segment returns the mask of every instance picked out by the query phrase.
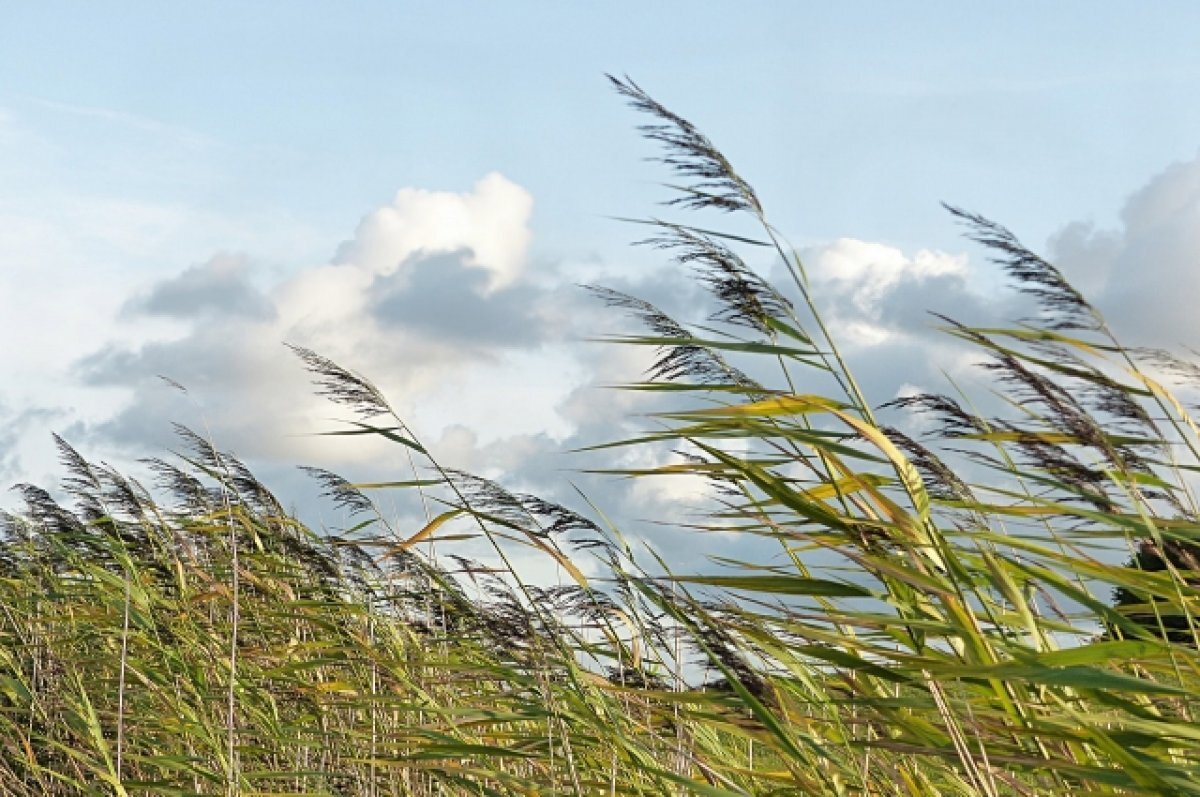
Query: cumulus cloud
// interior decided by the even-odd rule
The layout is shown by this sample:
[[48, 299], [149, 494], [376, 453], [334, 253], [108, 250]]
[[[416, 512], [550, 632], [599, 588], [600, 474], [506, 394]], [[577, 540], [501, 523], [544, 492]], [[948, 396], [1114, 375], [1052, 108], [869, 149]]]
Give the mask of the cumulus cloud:
[[186, 319], [202, 317], [242, 317], [264, 321], [273, 319], [276, 313], [273, 303], [249, 280], [249, 264], [244, 256], [229, 254], [218, 254], [202, 264], [192, 266], [176, 276], [157, 283], [149, 290], [134, 297], [125, 304], [124, 311], [129, 314], [141, 314]]
[[1127, 199], [1115, 229], [1099, 229], [1089, 223], [1075, 222], [1062, 228], [1051, 241], [1051, 252], [1062, 270], [1085, 291], [1127, 342], [1163, 346], [1200, 346], [1200, 329], [1196, 323], [1195, 298], [1200, 295], [1200, 155], [1191, 160], [1172, 164]]
[[[814, 290], [827, 309], [843, 343], [860, 346], [880, 346], [898, 335], [920, 331], [912, 323], [914, 314], [955, 303], [967, 292], [967, 257], [923, 249], [910, 256], [897, 248], [880, 243], [843, 238], [803, 251], [802, 256]], [[918, 302], [915, 306], [899, 298]]]
[[534, 199], [526, 190], [494, 171], [479, 180], [470, 193], [462, 194], [407, 188], [400, 190], [391, 204], [377, 209], [362, 220], [353, 240], [341, 246], [335, 264], [351, 264], [376, 274], [385, 275], [393, 273], [415, 252], [449, 252], [464, 250], [471, 252], [468, 262], [485, 270], [488, 275], [488, 290], [496, 290], [519, 279], [524, 266], [530, 235], [527, 225]]
[[544, 340], [549, 330], [549, 321], [540, 313], [545, 291], [529, 284], [508, 284], [489, 292], [490, 277], [487, 269], [472, 264], [474, 259], [469, 250], [454, 253], [410, 258], [400, 272], [375, 277], [369, 288], [368, 307], [377, 322], [386, 329], [405, 328], [436, 340], [447, 340], [472, 346], [533, 346]]
[[[242, 256], [223, 254], [152, 284], [124, 303], [125, 318], [164, 317], [186, 324], [185, 333], [150, 338], [137, 344], [107, 343], [76, 362], [75, 373], [86, 385], [130, 390], [125, 410], [90, 427], [94, 435], [133, 449], [156, 449], [169, 439], [170, 422], [193, 414], [156, 378], [163, 375], [188, 386], [215, 438], [245, 455], [280, 459], [313, 453], [312, 440], [296, 436], [334, 413], [306, 384], [306, 375], [281, 345], [286, 341], [314, 349], [376, 380], [403, 413], [423, 403], [445, 404], [446, 393], [474, 363], [504, 361], [511, 351], [534, 350], [553, 338], [555, 315], [545, 308], [559, 301], [552, 291], [534, 285], [523, 275], [532, 204], [527, 191], [494, 173], [463, 194], [402, 189], [394, 202], [367, 215], [354, 235], [328, 263], [302, 269], [266, 290], [254, 263]], [[346, 457], [365, 454], [366, 440], [343, 450]], [[520, 411], [518, 406], [506, 406], [500, 416]]]
[[920, 282], [932, 277], [950, 275], [965, 276], [967, 269], [966, 255], [955, 255], [923, 249], [910, 256], [899, 249], [885, 244], [842, 237], [829, 244], [810, 250], [806, 259], [809, 276], [816, 282], [849, 287], [853, 292], [856, 304], [865, 311], [873, 309], [891, 289], [901, 282], [912, 281]]

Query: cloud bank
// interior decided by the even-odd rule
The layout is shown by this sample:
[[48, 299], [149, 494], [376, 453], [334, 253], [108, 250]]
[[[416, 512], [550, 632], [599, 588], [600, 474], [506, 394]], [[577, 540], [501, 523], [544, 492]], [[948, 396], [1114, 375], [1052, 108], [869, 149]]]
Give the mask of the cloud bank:
[[[285, 341], [312, 348], [377, 382], [440, 461], [564, 503], [578, 504], [573, 485], [581, 485], [596, 504], [661, 547], [685, 546], [684, 533], [638, 521], [665, 518], [688, 523], [710, 495], [702, 482], [584, 477], [584, 468], [646, 468], [671, 462], [677, 452], [647, 448], [573, 454], [590, 445], [633, 436], [652, 427], [656, 398], [600, 387], [639, 380], [651, 352], [586, 342], [599, 334], [642, 330], [596, 305], [574, 285], [570, 265], [531, 260], [533, 199], [525, 189], [499, 174], [489, 174], [462, 193], [405, 189], [368, 214], [327, 260], [281, 273], [246, 253], [224, 252], [143, 283], [118, 304], [117, 323], [137, 330], [105, 337], [73, 366], [73, 377], [87, 388], [124, 396], [115, 412], [68, 427], [68, 438], [107, 453], [115, 448], [131, 457], [160, 453], [172, 444], [171, 421], [206, 427], [217, 443], [257, 466], [284, 497], [315, 492], [291, 467], [302, 462], [349, 471], [365, 478], [393, 478], [402, 464], [397, 451], [360, 439], [319, 437], [339, 411], [313, 393], [303, 370], [281, 345]], [[996, 276], [981, 257], [931, 250], [908, 252], [884, 243], [842, 238], [800, 251], [815, 298], [867, 395], [878, 404], [906, 391], [944, 389], [946, 373], [963, 382], [984, 378], [973, 366], [974, 355], [938, 331], [931, 310], [986, 327], [1022, 316], [1019, 297], [996, 290]], [[1200, 271], [1188, 260], [1200, 247], [1200, 160], [1173, 165], [1130, 197], [1115, 230], [1076, 222], [1062, 228], [1048, 251], [1101, 304], [1116, 325], [1152, 340], [1185, 341], [1195, 334], [1189, 298], [1200, 288]], [[668, 265], [641, 273], [590, 263], [600, 283], [649, 300], [685, 323], [705, 323], [717, 308], [705, 289], [681, 267]], [[751, 263], [786, 288], [788, 280], [779, 263]], [[187, 385], [186, 396], [170, 388], [159, 375]], [[0, 470], [16, 473], [12, 456], [0, 459]], [[71, 413], [59, 409], [50, 421], [61, 424]], [[719, 538], [705, 548], [720, 554]], [[396, 504], [397, 518], [413, 509]]]

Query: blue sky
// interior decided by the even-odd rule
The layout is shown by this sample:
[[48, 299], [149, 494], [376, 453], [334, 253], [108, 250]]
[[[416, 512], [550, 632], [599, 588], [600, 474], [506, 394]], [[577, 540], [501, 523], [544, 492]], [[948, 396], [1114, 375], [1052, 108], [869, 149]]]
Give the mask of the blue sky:
[[[6, 105], [84, 156], [119, 145], [120, 132], [90, 130], [34, 104], [40, 100], [140, 117], [201, 137], [220, 150], [209, 154], [226, 173], [218, 185], [181, 185], [170, 175], [135, 186], [144, 192], [184, 192], [223, 211], [279, 206], [310, 219], [352, 218], [357, 209], [404, 185], [462, 187], [495, 169], [542, 197], [537, 232], [557, 243], [579, 246], [578, 235], [619, 238], [594, 219], [655, 196], [626, 112], [604, 92], [603, 72], [627, 73], [689, 115], [750, 175], [799, 235], [815, 239], [877, 231], [890, 240], [924, 246], [947, 238], [934, 204], [945, 199], [986, 208], [1034, 237], [1050, 234], [1063, 214], [1111, 219], [1128, 190], [1171, 161], [1194, 156], [1200, 109], [1186, 99], [1200, 77], [1196, 52], [1200, 13], [1192, 4], [1155, 4], [1154, 9], [1089, 3], [1019, 4], [989, 10], [952, 2], [909, 8], [873, 2], [832, 10], [814, 3], [750, 3], [735, 13], [689, 3], [567, 4], [241, 3], [99, 5], [54, 3], [13, 4], [1, 13], [0, 68]], [[79, 180], [111, 179], [113, 174], [84, 174]]]
[[[299, 492], [285, 467], [298, 461], [354, 469], [371, 455], [303, 437], [329, 410], [294, 397], [306, 384], [279, 344], [285, 339], [326, 351], [376, 379], [453, 462], [537, 486], [555, 479], [559, 451], [619, 426], [628, 405], [593, 386], [636, 376], [638, 362], [579, 342], [608, 322], [572, 286], [592, 278], [643, 291], [682, 312], [701, 300], [652, 252], [627, 246], [642, 233], [610, 217], [663, 214], [663, 173], [633, 129], [638, 120], [608, 88], [603, 73], [626, 74], [703, 129], [757, 188], [777, 226], [803, 251], [881, 400], [962, 364], [953, 350], [929, 343], [925, 308], [1004, 316], [994, 277], [937, 203], [945, 200], [991, 216], [1058, 260], [1129, 331], [1166, 344], [1195, 342], [1189, 298], [1200, 285], [1194, 256], [1200, 210], [1200, 8], [1193, 4], [1019, 3], [988, 7], [965, 4], [691, 3], [124, 3], [112, 5], [44, 2], [0, 7], [0, 309], [10, 341], [0, 349], [0, 478], [46, 481], [54, 471], [48, 430], [64, 432], [88, 454], [127, 462], [167, 444], [170, 420], [209, 424], [223, 442]], [[162, 371], [192, 388], [190, 404], [153, 382]], [[597, 487], [615, 502], [631, 500], [627, 487]]]

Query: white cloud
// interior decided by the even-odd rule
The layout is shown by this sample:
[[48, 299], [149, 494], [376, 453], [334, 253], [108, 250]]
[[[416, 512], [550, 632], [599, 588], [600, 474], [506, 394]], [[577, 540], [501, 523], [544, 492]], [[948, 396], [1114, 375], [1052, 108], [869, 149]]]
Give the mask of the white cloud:
[[1066, 226], [1050, 241], [1054, 258], [1066, 275], [1080, 286], [1115, 326], [1117, 333], [1131, 343], [1172, 347], [1177, 345], [1200, 346], [1200, 328], [1197, 324], [1196, 304], [1200, 291], [1200, 155], [1191, 160], [1172, 164], [1129, 197], [1123, 209], [1118, 229], [1098, 229], [1080, 221]]
[[[630, 496], [645, 517], [660, 517], [695, 512], [710, 505], [715, 492], [712, 481], [693, 473], [667, 474], [640, 477], [633, 480], [630, 491]], [[628, 450], [621, 466], [633, 469], [645, 470], [658, 469], [681, 462], [678, 452], [644, 446]], [[690, 450], [690, 455], [700, 455], [700, 450]]]
[[823, 283], [852, 296], [855, 306], [865, 314], [877, 316], [880, 303], [902, 281], [922, 282], [932, 277], [952, 275], [965, 276], [967, 269], [966, 255], [955, 255], [923, 249], [911, 256], [896, 248], [880, 243], [863, 241], [850, 238], [841, 238], [831, 243], [808, 251], [805, 260], [810, 277], [815, 283]]
[[[925, 298], [930, 303], [918, 310], [933, 309], [939, 301], [945, 301], [947, 289], [958, 292], [965, 289], [968, 272], [968, 257], [923, 249], [911, 255], [886, 244], [841, 237], [831, 243], [806, 249], [802, 255], [818, 304], [829, 313], [827, 320], [834, 323], [838, 340], [843, 344], [860, 347], [880, 346], [907, 331], [896, 323], [896, 308], [891, 306], [902, 289], [938, 282], [940, 290], [923, 297], [905, 295], [903, 301]], [[904, 320], [911, 320], [912, 312], [900, 313]]]
[[[340, 413], [309, 388], [301, 366], [280, 345], [286, 341], [314, 349], [377, 382], [406, 418], [417, 417], [426, 436], [467, 421], [489, 441], [501, 435], [553, 430], [564, 436], [569, 430], [553, 409], [585, 376], [542, 344], [549, 328], [537, 318], [540, 303], [552, 301], [552, 294], [523, 283], [532, 199], [526, 190], [493, 172], [464, 194], [403, 188], [394, 202], [365, 215], [353, 240], [342, 246], [333, 262], [303, 269], [263, 291], [261, 270], [243, 256], [220, 255], [143, 288], [124, 303], [126, 318], [140, 321], [148, 314], [183, 325], [183, 334], [107, 346], [82, 360], [78, 373], [92, 385], [130, 389], [128, 408], [96, 428], [111, 442], [156, 446], [184, 407], [165, 397], [154, 377], [161, 373], [188, 386], [196, 394], [215, 439], [246, 457], [282, 460], [313, 456], [318, 446], [312, 438], [296, 436]], [[422, 317], [384, 317], [379, 298], [404, 293], [407, 276], [420, 294]], [[350, 439], [336, 446], [320, 441], [326, 452], [345, 462], [379, 451], [366, 439]], [[489, 330], [495, 320], [482, 309], [529, 315], [515, 339], [512, 326]], [[455, 314], [469, 297], [478, 297], [478, 319], [456, 319]], [[471, 335], [454, 335], [469, 321], [477, 324]]]
[[533, 204], [532, 196], [524, 189], [498, 173], [493, 172], [480, 179], [469, 193], [436, 192], [407, 187], [399, 191], [392, 203], [374, 211], [361, 222], [353, 240], [344, 245], [337, 260], [377, 275], [390, 275], [407, 259], [418, 252], [433, 253], [468, 249], [474, 254], [470, 264], [487, 269], [490, 278], [489, 289], [493, 291], [510, 284], [522, 275], [530, 238], [527, 225]]

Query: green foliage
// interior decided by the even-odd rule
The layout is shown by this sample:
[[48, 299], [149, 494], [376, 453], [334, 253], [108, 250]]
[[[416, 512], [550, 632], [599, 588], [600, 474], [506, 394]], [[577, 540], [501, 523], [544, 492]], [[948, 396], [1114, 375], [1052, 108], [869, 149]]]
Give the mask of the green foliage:
[[[653, 554], [643, 563], [621, 533], [566, 508], [439, 465], [368, 380], [306, 349], [295, 350], [323, 393], [356, 414], [340, 434], [371, 434], [396, 443], [414, 465], [400, 480], [357, 486], [327, 471], [312, 471], [322, 490], [359, 522], [340, 535], [318, 535], [299, 524], [241, 462], [183, 428], [184, 456], [151, 463], [160, 484], [152, 491], [60, 443], [67, 506], [37, 486], [20, 486], [25, 509], [5, 518], [0, 567], [0, 790], [9, 795], [128, 794], [516, 794], [883, 795], [1200, 794], [1199, 658], [1192, 560], [1154, 551], [1190, 552], [1199, 521], [1189, 479], [1199, 464], [1200, 432], [1169, 379], [1198, 373], [1167, 354], [1126, 349], [1060, 273], [995, 223], [951, 209], [1040, 309], [1040, 317], [1006, 329], [979, 329], [945, 318], [945, 330], [984, 357], [998, 391], [972, 402], [937, 393], [874, 406], [862, 392], [809, 292], [802, 263], [767, 220], [757, 195], [701, 133], [626, 80], [613, 83], [650, 121], [643, 131], [667, 148], [663, 160], [682, 180], [676, 205], [733, 213], [758, 227], [760, 239], [658, 221], [652, 242], [692, 267], [718, 303], [716, 317], [692, 328], [639, 299], [598, 287], [598, 298], [635, 316], [647, 330], [615, 341], [656, 350], [648, 378], [630, 387], [678, 402], [654, 432], [612, 446], [666, 446], [695, 452], [668, 466], [628, 473], [637, 478], [697, 476], [713, 486], [712, 512], [692, 532], [718, 531], [772, 546], [773, 557], [684, 574]], [[419, 528], [393, 529], [371, 499], [380, 490], [418, 491], [427, 516]], [[512, 562], [515, 551], [543, 556], [564, 574], [560, 585], [524, 584]], [[766, 283], [736, 253], [746, 247], [782, 258], [792, 281], [786, 289]], [[937, 431], [921, 442], [880, 419], [919, 412]], [[466, 537], [493, 545], [488, 566], [445, 555]]]
[[[1196, 644], [1193, 621], [1188, 614], [1174, 611], [1170, 602], [1164, 602], [1162, 598], [1145, 594], [1131, 587], [1119, 586], [1114, 590], [1114, 603], [1122, 614], [1151, 633], [1177, 643]], [[1194, 588], [1200, 585], [1200, 545], [1192, 540], [1164, 539], [1161, 547], [1151, 538], [1139, 544], [1126, 566], [1140, 571], [1184, 578], [1188, 586]], [[1120, 631], [1110, 626], [1108, 632], [1110, 636], [1121, 636]]]

